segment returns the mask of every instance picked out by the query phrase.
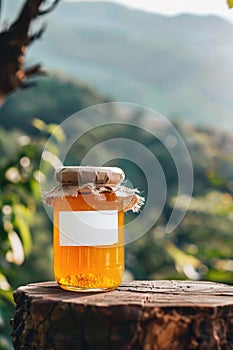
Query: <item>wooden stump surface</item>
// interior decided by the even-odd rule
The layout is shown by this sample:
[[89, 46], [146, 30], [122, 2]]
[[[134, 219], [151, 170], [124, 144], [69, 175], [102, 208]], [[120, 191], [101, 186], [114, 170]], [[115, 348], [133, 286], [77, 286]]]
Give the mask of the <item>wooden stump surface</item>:
[[172, 281], [131, 281], [125, 282], [116, 290], [105, 293], [80, 293], [64, 291], [53, 282], [37, 283], [21, 287], [15, 292], [16, 310], [12, 323], [13, 331], [13, 340], [15, 349], [24, 350], [66, 350], [137, 350], [187, 350], [192, 349], [205, 350], [228, 350], [233, 349], [233, 286], [208, 282]]

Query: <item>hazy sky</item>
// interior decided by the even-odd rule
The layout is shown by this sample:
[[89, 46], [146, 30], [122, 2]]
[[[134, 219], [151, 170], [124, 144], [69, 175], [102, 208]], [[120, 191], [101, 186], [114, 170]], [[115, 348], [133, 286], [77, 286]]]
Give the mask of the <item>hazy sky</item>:
[[[227, 17], [233, 21], [233, 10], [229, 10], [227, 4], [226, 0], [104, 0], [110, 2], [108, 1], [116, 2], [124, 4], [128, 6], [140, 8], [151, 11], [167, 14], [174, 14], [182, 12], [192, 12], [202, 14], [207, 14], [209, 13], [216, 14]], [[78, 0], [68, 0], [71, 1], [80, 1]], [[84, 0], [87, 1], [93, 1], [91, 0]]]

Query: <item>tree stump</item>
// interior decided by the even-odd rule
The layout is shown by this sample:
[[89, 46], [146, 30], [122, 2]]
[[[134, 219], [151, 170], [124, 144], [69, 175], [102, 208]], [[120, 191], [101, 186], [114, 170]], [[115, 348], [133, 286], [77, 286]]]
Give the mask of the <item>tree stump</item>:
[[14, 295], [17, 306], [15, 315], [12, 321], [13, 331], [13, 342], [16, 350], [132, 350], [140, 349], [145, 350], [187, 350], [191, 349], [208, 350], [226, 350], [233, 349], [233, 286], [208, 282], [172, 281], [132, 281], [124, 283], [116, 290], [105, 293], [83, 293], [67, 292], [61, 289], [53, 282], [31, 284], [18, 288]]

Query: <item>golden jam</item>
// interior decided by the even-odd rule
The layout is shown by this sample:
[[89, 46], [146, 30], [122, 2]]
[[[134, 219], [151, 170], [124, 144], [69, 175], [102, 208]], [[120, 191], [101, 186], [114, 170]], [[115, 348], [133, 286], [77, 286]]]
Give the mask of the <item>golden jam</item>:
[[[102, 291], [114, 289], [119, 286], [122, 280], [124, 269], [124, 219], [123, 202], [119, 200], [114, 192], [102, 192], [100, 200], [96, 194], [90, 191], [90, 188], [83, 188], [77, 191], [77, 196], [70, 196], [56, 197], [53, 204], [54, 206], [54, 273], [57, 282], [63, 289], [77, 291]], [[87, 219], [97, 218], [101, 218], [100, 223], [101, 226], [96, 229], [92, 227], [90, 232], [94, 233], [94, 243], [88, 240], [88, 227], [84, 221]], [[111, 218], [115, 220], [116, 229], [108, 232], [108, 225], [111, 225]], [[76, 218], [70, 214], [75, 213], [79, 216], [79, 221], [75, 224]], [[98, 232], [102, 233], [103, 230], [103, 236], [100, 240], [98, 236]], [[77, 240], [74, 238], [77, 232]], [[68, 229], [70, 233], [66, 235]], [[87, 232], [84, 231], [87, 226]], [[88, 241], [88, 244], [82, 243]]]

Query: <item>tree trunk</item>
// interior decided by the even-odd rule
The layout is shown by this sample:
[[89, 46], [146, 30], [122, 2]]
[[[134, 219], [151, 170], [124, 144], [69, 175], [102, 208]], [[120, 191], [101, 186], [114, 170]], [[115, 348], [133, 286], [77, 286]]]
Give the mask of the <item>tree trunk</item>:
[[233, 349], [233, 286], [206, 282], [174, 281], [133, 281], [124, 283], [116, 290], [105, 293], [83, 293], [67, 292], [59, 288], [54, 282], [38, 283], [20, 287], [14, 294], [17, 307], [12, 323], [13, 329], [13, 342], [16, 350], [80, 350], [131, 350], [135, 349], [152, 350], [187, 350], [191, 349], [208, 350], [228, 350]]

